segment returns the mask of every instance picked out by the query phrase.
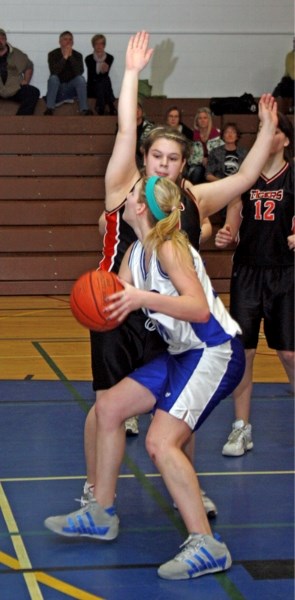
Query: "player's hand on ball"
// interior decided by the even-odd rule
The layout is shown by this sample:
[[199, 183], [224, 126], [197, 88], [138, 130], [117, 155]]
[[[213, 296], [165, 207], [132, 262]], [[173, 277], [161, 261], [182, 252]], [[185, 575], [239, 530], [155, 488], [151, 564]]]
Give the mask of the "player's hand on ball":
[[123, 280], [119, 278], [120, 283], [123, 285], [124, 289], [121, 291], [108, 296], [107, 300], [108, 304], [105, 308], [105, 312], [108, 319], [115, 319], [120, 322], [124, 320], [129, 313], [142, 307], [141, 296], [142, 298], [142, 291], [136, 288]]

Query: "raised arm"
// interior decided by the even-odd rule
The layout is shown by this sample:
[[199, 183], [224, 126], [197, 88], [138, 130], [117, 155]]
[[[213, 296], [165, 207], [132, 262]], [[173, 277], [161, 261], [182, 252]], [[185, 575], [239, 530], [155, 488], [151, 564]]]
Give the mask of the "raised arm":
[[277, 104], [274, 99], [269, 93], [261, 97], [259, 104], [259, 115], [261, 127], [254, 144], [241, 165], [239, 171], [235, 174], [221, 180], [194, 186], [189, 186], [197, 200], [198, 205], [201, 216], [203, 218], [217, 212], [225, 206], [234, 198], [240, 195], [251, 187], [252, 184], [256, 181], [268, 158], [278, 121], [277, 116]]
[[135, 157], [136, 149], [137, 127], [136, 116], [138, 97], [138, 83], [139, 73], [148, 63], [152, 55], [153, 50], [148, 47], [149, 43], [149, 34], [143, 31], [131, 37], [127, 46], [125, 69], [119, 98], [118, 109], [118, 129], [112, 154], [107, 168], [105, 180], [106, 192], [106, 210], [112, 210], [121, 204], [139, 176]]

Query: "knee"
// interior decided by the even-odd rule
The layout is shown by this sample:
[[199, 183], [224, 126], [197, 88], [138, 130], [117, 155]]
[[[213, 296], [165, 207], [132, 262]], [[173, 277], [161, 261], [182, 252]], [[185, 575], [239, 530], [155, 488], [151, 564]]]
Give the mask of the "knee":
[[85, 78], [81, 75], [77, 75], [73, 80], [74, 85], [79, 86], [86, 86], [86, 82]]
[[149, 431], [147, 434], [145, 441], [145, 446], [148, 453], [152, 461], [156, 464], [157, 464], [159, 459], [160, 453], [160, 446], [158, 438], [151, 432]]
[[256, 348], [252, 348], [254, 349], [245, 349], [245, 353], [246, 361], [249, 363], [253, 362], [254, 359], [256, 354]]
[[110, 396], [108, 389], [107, 391], [102, 392], [97, 396], [95, 404], [95, 415], [98, 426], [103, 426], [104, 429], [111, 429], [112, 427], [121, 425], [121, 420], [119, 410], [119, 402], [112, 400]]
[[40, 96], [40, 90], [37, 88], [33, 86], [29, 86], [31, 87], [31, 93], [34, 100], [38, 100]]
[[295, 355], [293, 351], [281, 351], [278, 353], [281, 360], [282, 362], [287, 365], [292, 366], [294, 365], [294, 361]]
[[48, 80], [48, 84], [60, 83], [59, 77], [56, 75], [50, 75], [50, 76]]
[[108, 412], [109, 405], [107, 397], [107, 390], [106, 392], [102, 392], [98, 395], [97, 395], [94, 409], [96, 418], [99, 421], [103, 421], [108, 419]]

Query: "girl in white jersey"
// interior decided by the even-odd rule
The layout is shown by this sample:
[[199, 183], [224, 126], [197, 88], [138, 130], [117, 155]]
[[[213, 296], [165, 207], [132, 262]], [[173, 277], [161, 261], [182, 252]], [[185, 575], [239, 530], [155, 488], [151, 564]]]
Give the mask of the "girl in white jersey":
[[168, 349], [149, 363], [140, 367], [119, 383], [101, 394], [96, 404], [97, 428], [97, 474], [95, 490], [101, 499], [92, 499], [86, 507], [68, 515], [48, 518], [45, 523], [51, 530], [64, 535], [85, 535], [101, 539], [114, 539], [118, 533], [118, 519], [113, 506], [116, 484], [124, 453], [124, 422], [129, 416], [154, 411], [146, 442], [148, 452], [161, 474], [172, 497], [176, 503], [190, 535], [176, 558], [159, 567], [158, 574], [166, 579], [184, 579], [227, 569], [231, 566], [231, 557], [226, 545], [213, 537], [203, 504], [198, 481], [191, 463], [183, 451], [183, 446], [219, 402], [230, 394], [242, 377], [244, 370], [244, 350], [236, 336], [240, 331], [238, 324], [232, 319], [215, 293], [198, 252], [190, 245], [186, 235], [179, 228], [181, 200], [179, 187], [167, 179], [154, 176], [139, 182], [127, 196], [123, 217], [134, 230], [138, 239], [125, 254], [119, 272], [125, 290], [109, 297], [108, 313], [111, 318], [115, 317], [123, 321], [131, 311], [141, 308], [154, 322], [160, 334], [168, 344]]
[[[164, 405], [156, 411], [147, 438], [147, 447], [164, 478], [167, 486], [179, 508], [190, 535], [180, 558], [159, 570], [160, 576], [174, 579], [191, 577], [228, 568], [232, 562], [227, 548], [213, 539], [201, 498], [198, 482], [191, 464], [182, 451], [183, 444], [189, 439], [192, 429], [198, 427], [219, 400], [229, 393], [228, 378], [224, 371], [230, 376], [233, 388], [240, 376], [230, 372], [239, 351], [234, 335], [236, 326], [224, 313], [220, 314], [211, 292], [207, 298], [201, 283], [196, 274], [191, 256], [189, 274], [184, 264], [167, 264], [165, 250], [171, 243], [163, 238], [160, 261], [162, 271], [166, 272], [180, 295], [175, 297], [139, 290], [127, 284], [124, 294], [118, 300], [122, 318], [136, 307], [145, 306], [134, 294], [147, 294], [161, 304], [158, 313], [191, 323], [189, 327], [193, 347], [179, 354], [165, 354], [167, 360], [180, 360], [179, 374], [172, 386], [182, 380], [186, 395], [193, 371], [189, 371], [189, 378], [182, 379], [183, 368], [182, 357], [186, 360], [192, 355], [191, 369], [204, 372], [196, 389], [205, 402], [187, 416], [183, 408], [177, 417], [169, 412], [178, 409], [178, 396], [173, 395], [173, 402], [165, 412]], [[96, 405], [90, 410], [93, 435], [87, 445], [89, 458], [95, 477], [94, 495], [88, 495], [85, 506], [72, 514], [47, 518], [45, 523], [48, 528], [61, 535], [112, 540], [118, 536], [118, 519], [113, 505], [117, 480], [126, 442], [123, 423], [126, 418], [151, 410], [156, 401], [154, 392], [132, 377], [125, 378], [115, 386], [97, 394]], [[139, 32], [129, 40], [126, 56], [126, 67], [119, 100], [119, 127], [113, 151], [106, 173], [106, 209], [111, 212], [122, 205], [122, 199], [128, 196], [125, 218], [129, 221], [127, 210], [131, 210], [132, 194], [139, 192], [137, 183], [139, 176], [135, 161], [136, 122], [134, 118], [137, 98], [138, 74], [148, 63], [152, 53], [148, 46], [149, 38], [147, 32]], [[201, 219], [221, 209], [229, 200], [248, 188], [257, 176], [269, 149], [276, 125], [276, 106], [271, 95], [264, 95], [260, 102], [261, 132], [238, 172], [225, 180], [193, 186], [187, 182], [186, 186], [194, 195]], [[150, 175], [165, 176], [173, 180], [177, 178], [185, 162], [178, 144], [163, 137], [154, 142], [146, 154], [146, 172]], [[205, 389], [209, 380], [207, 371], [214, 356], [214, 379], [217, 391]], [[220, 358], [223, 365], [220, 371], [220, 381], [224, 386], [217, 386]], [[178, 199], [173, 212], [178, 226]], [[140, 203], [134, 202], [135, 211], [143, 210]], [[190, 568], [185, 561], [187, 554], [192, 562]], [[167, 389], [165, 398], [168, 403], [171, 391]], [[129, 265], [124, 261], [125, 272], [130, 273]], [[200, 269], [201, 264], [194, 254], [194, 260]], [[176, 312], [166, 312], [172, 304]], [[211, 289], [206, 278], [205, 291]], [[211, 347], [210, 364], [206, 360]], [[184, 401], [179, 388], [179, 402]], [[139, 224], [134, 222], [136, 236]], [[144, 308], [155, 311], [155, 305]], [[156, 183], [155, 194], [161, 185]], [[140, 220], [141, 225], [145, 223], [145, 217]], [[184, 400], [194, 402], [194, 397]]]

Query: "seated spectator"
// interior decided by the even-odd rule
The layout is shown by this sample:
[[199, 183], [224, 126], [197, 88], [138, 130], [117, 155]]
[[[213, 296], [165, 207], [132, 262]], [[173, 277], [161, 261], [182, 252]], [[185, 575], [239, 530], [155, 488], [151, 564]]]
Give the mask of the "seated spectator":
[[211, 150], [216, 147], [224, 144], [220, 137], [220, 130], [213, 127], [212, 114], [208, 107], [200, 107], [197, 112], [194, 121], [194, 126], [192, 150], [191, 155], [188, 161], [188, 166], [186, 174], [186, 178], [190, 180], [194, 185], [205, 181], [205, 172], [207, 165], [208, 155]]
[[136, 160], [138, 168], [143, 167], [143, 153], [144, 155], [143, 145], [144, 139], [155, 125], [153, 122], [146, 118], [144, 112], [143, 107], [140, 101], [138, 101], [137, 106], [137, 135], [136, 156]]
[[88, 97], [97, 99], [95, 109], [98, 115], [105, 115], [105, 107], [108, 106], [110, 115], [116, 115], [117, 111], [114, 105], [115, 98], [112, 87], [111, 80], [109, 76], [109, 72], [115, 57], [105, 52], [106, 38], [103, 34], [97, 34], [92, 37], [91, 42], [94, 50], [92, 54], [88, 55], [85, 60], [87, 71], [87, 91]]
[[285, 71], [284, 75], [281, 80], [275, 88], [273, 92], [273, 96], [277, 99], [278, 105], [279, 110], [284, 113], [294, 113], [294, 90], [295, 68], [295, 63], [294, 59], [295, 53], [295, 37], [293, 37], [293, 49], [289, 52], [287, 54], [285, 58]]
[[46, 100], [47, 109], [45, 111], [44, 115], [53, 115], [55, 107], [63, 103], [73, 101], [77, 96], [81, 115], [90, 115], [94, 113], [88, 108], [86, 81], [83, 76], [84, 68], [82, 54], [73, 49], [74, 40], [73, 35], [70, 31], [63, 31], [59, 37], [59, 43], [60, 47], [53, 50], [48, 54], [48, 61], [50, 76], [48, 80]]
[[0, 28], [0, 98], [12, 100], [20, 104], [16, 114], [19, 115], [32, 115], [40, 95], [40, 91], [29, 83], [33, 74], [33, 64], [27, 55], [7, 42], [6, 32]]
[[238, 145], [240, 134], [236, 123], [228, 122], [224, 126], [221, 132], [221, 138], [225, 144], [214, 148], [209, 152], [207, 165], [205, 175], [206, 180], [210, 182], [220, 179], [237, 172], [247, 153], [247, 149]]
[[184, 135], [185, 135], [188, 140], [193, 140], [193, 131], [187, 126], [182, 122], [181, 114], [181, 110], [176, 106], [171, 106], [166, 113], [165, 120], [165, 124], [171, 127], [176, 129]]

